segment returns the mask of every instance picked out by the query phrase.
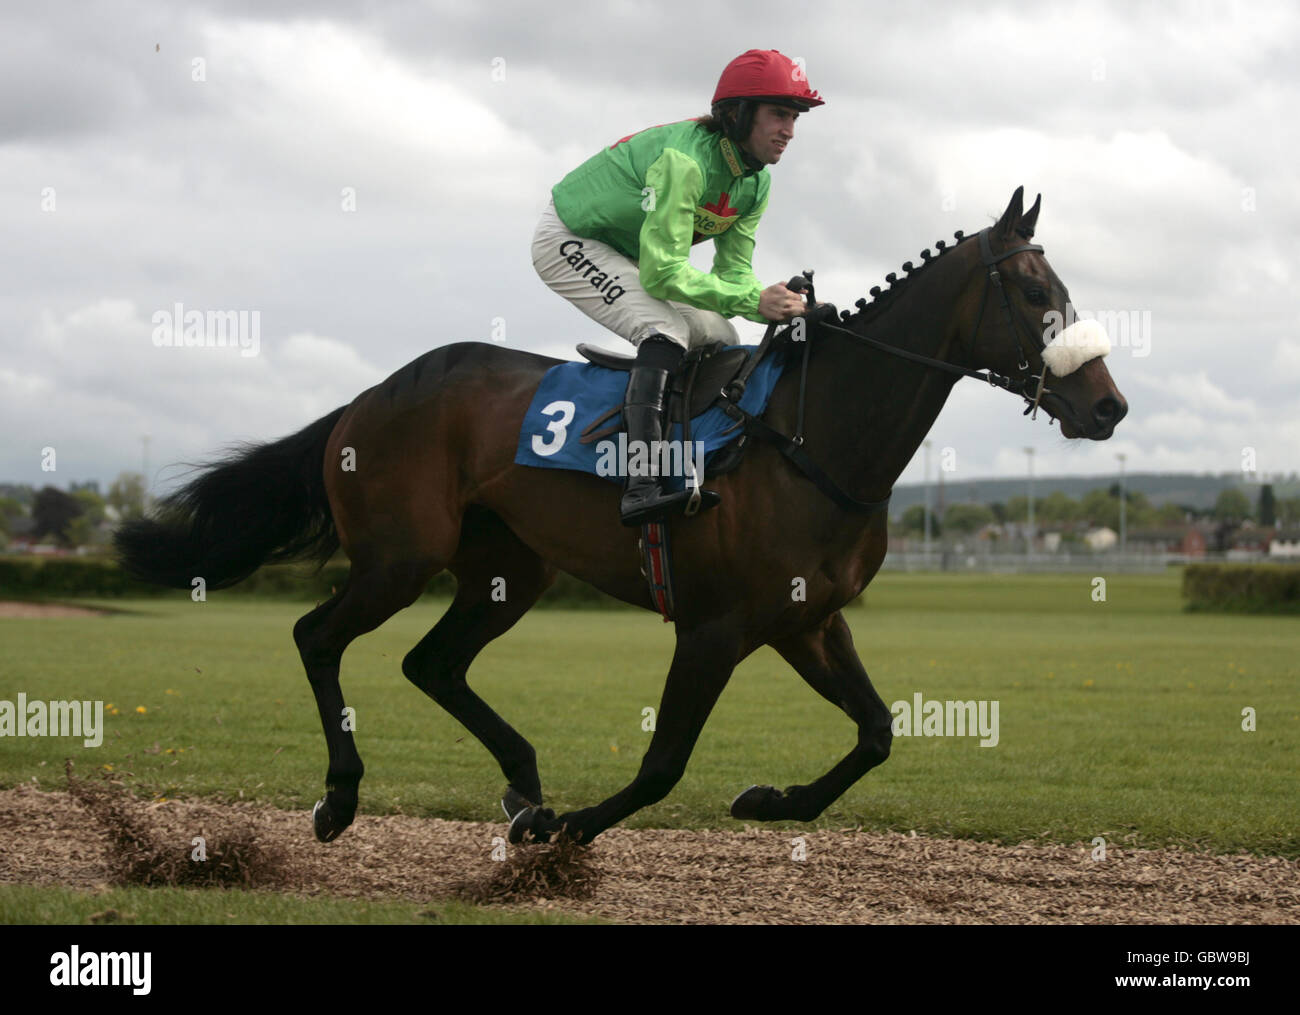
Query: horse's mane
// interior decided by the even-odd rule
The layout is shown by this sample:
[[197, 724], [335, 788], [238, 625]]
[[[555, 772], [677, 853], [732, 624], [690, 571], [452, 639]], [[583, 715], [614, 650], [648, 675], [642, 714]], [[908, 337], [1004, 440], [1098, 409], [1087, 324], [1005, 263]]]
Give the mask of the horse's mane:
[[872, 287], [869, 292], [870, 299], [863, 297], [856, 301], [857, 311], [842, 310], [840, 315], [842, 323], [852, 320], [867, 322], [873, 321], [892, 305], [899, 293], [906, 289], [908, 285], [934, 263], [972, 237], [959, 230], [954, 233], [955, 243], [949, 244], [941, 238], [934, 245], [938, 253], [934, 255], [928, 247], [919, 254], [922, 263], [917, 267], [909, 260], [902, 265], [903, 277], [891, 272], [885, 278], [890, 288], [884, 290], [879, 286]]
[[[890, 307], [900, 292], [904, 290], [911, 281], [943, 256], [973, 237], [958, 229], [954, 234], [955, 243], [949, 244], [941, 238], [934, 245], [939, 254], [932, 254], [928, 247], [920, 255], [922, 263], [916, 267], [910, 260], [902, 264], [904, 275], [901, 279], [894, 273], [889, 273], [885, 278], [890, 287], [883, 291], [880, 286], [872, 287], [869, 292], [870, 300], [864, 297], [856, 301], [857, 311], [843, 310], [840, 314], [841, 322], [846, 323], [852, 320], [871, 322]], [[1028, 223], [1017, 226], [1016, 233], [1027, 240], [1033, 239], [1034, 229]]]

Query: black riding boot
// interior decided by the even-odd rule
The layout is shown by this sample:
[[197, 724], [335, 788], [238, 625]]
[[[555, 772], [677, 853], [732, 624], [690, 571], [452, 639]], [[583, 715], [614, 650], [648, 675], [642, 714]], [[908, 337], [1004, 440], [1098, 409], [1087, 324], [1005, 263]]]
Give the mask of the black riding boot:
[[[642, 341], [638, 348], [636, 361], [631, 371], [623, 409], [629, 448], [637, 441], [644, 442], [647, 453], [643, 461], [659, 460], [659, 444], [672, 429], [664, 420], [667, 389], [670, 377], [684, 355], [684, 350], [671, 340], [658, 336], [652, 336]], [[679, 511], [692, 497], [693, 491], [689, 486], [678, 492], [664, 493], [656, 476], [630, 475], [620, 504], [623, 525], [634, 527]], [[629, 449], [629, 460], [633, 457]]]

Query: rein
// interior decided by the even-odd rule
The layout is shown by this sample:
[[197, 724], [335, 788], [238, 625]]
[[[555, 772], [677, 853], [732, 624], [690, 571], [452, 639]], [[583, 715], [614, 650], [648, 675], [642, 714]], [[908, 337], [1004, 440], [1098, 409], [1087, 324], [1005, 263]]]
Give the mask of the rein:
[[855, 340], [891, 354], [962, 376], [972, 377], [1022, 397], [1029, 403], [1025, 415], [1036, 410], [1043, 394], [1047, 393], [1045, 382], [1046, 364], [1039, 375], [1028, 374], [1029, 364], [1025, 356], [1018, 319], [1011, 308], [1008, 295], [995, 265], [1021, 252], [1041, 252], [1045, 249], [1040, 245], [1028, 244], [1017, 247], [996, 256], [992, 254], [989, 236], [992, 228], [986, 228], [978, 234], [981, 261], [989, 270], [975, 323], [968, 345], [970, 349], [974, 349], [990, 288], [998, 288], [1008, 326], [1016, 337], [1019, 356], [1017, 367], [1021, 375], [1018, 380], [991, 370], [976, 370], [902, 349], [825, 321], [818, 322], [822, 328], [838, 332]]
[[[808, 315], [808, 321], [890, 354], [965, 377], [973, 377], [1023, 398], [1028, 404], [1024, 414], [1036, 413], [1043, 395], [1049, 392], [1045, 385], [1047, 366], [1036, 376], [1030, 373], [1020, 328], [1023, 319], [1014, 313], [996, 265], [1021, 252], [1044, 252], [1041, 245], [1025, 244], [996, 255], [991, 251], [990, 226], [978, 234], [981, 262], [989, 270], [968, 348], [974, 350], [990, 288], [998, 289], [1008, 326], [1017, 339], [1019, 379], [988, 370], [981, 371], [912, 352]], [[843, 509], [858, 514], [871, 514], [887, 508], [891, 496], [877, 501], [859, 501], [845, 491], [803, 451], [803, 426], [810, 337], [805, 335], [800, 378], [796, 429], [793, 437], [783, 434], [738, 406], [746, 381], [772, 344], [777, 325], [774, 321], [769, 325], [762, 342], [734, 380], [720, 392], [721, 407], [746, 433], [771, 444]], [[788, 287], [797, 292], [807, 291], [809, 300], [815, 304], [811, 270], [791, 280]]]

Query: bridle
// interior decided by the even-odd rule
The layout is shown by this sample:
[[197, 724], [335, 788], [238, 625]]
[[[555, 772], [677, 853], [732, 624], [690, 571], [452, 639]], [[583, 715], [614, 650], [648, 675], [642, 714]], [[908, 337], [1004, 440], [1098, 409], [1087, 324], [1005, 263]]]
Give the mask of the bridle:
[[[981, 371], [912, 352], [839, 326], [819, 317], [816, 308], [806, 316], [808, 323], [841, 334], [882, 351], [955, 374], [973, 377], [1024, 398], [1028, 404], [1024, 414], [1035, 413], [1045, 393], [1046, 362], [1037, 377], [1031, 372], [1021, 332], [1027, 328], [1030, 338], [1029, 348], [1034, 348], [1033, 329], [1014, 311], [996, 265], [1022, 252], [1043, 252], [1044, 247], [1028, 243], [994, 255], [990, 245], [991, 226], [977, 234], [981, 261], [988, 270], [978, 312], [966, 352], [969, 356], [975, 347], [990, 289], [998, 289], [1006, 321], [1017, 343], [1017, 377], [1013, 378], [990, 369]], [[890, 498], [874, 501], [859, 501], [845, 491], [805, 453], [803, 436], [810, 341], [803, 339], [803, 351], [794, 435], [785, 435], [738, 406], [748, 378], [773, 343], [777, 325], [771, 323], [758, 349], [752, 353], [735, 378], [722, 388], [715, 403], [749, 434], [774, 446], [843, 509], [861, 514], [872, 514], [886, 509]], [[817, 308], [811, 274], [809, 270], [791, 280], [787, 287], [806, 294], [810, 306]], [[833, 316], [834, 306], [824, 308]]]
[[977, 236], [981, 261], [988, 272], [975, 322], [966, 351], [973, 355], [990, 289], [997, 289], [1001, 296], [1001, 302], [1008, 327], [1016, 339], [1018, 356], [1017, 376], [1013, 378], [993, 371], [968, 368], [899, 348], [823, 320], [818, 322], [820, 327], [841, 333], [858, 341], [894, 355], [963, 376], [970, 376], [1024, 398], [1027, 403], [1025, 414], [1035, 413], [1043, 396], [1049, 392], [1045, 385], [1047, 367], [1045, 363], [1040, 373], [1032, 374], [1026, 355], [1022, 332], [1028, 330], [1030, 349], [1034, 348], [1033, 331], [1020, 315], [1012, 310], [1007, 289], [1003, 284], [997, 265], [1014, 255], [1025, 252], [1043, 252], [1044, 247], [1034, 244], [1025, 244], [995, 255], [990, 244], [991, 226], [982, 230]]
[[[995, 256], [992, 251], [989, 237], [992, 227], [981, 230], [978, 235], [979, 249], [982, 264], [989, 270], [968, 349], [972, 356], [990, 288], [996, 288], [999, 292], [1008, 327], [1016, 339], [1018, 356], [1017, 369], [1020, 376], [1020, 386], [1016, 392], [1031, 403], [1024, 414], [1033, 413], [1036, 420], [1036, 411], [1045, 391], [1046, 362], [1036, 379], [1035, 392], [1032, 400], [1028, 394], [1029, 382], [1035, 379], [1030, 372], [1020, 325], [1024, 324], [1023, 317], [1013, 312], [1006, 287], [1002, 285], [1000, 274], [996, 266], [1003, 261], [1022, 252], [1043, 252], [1044, 248], [1040, 245], [1030, 244], [1021, 245]], [[1030, 348], [1034, 346], [1033, 331], [1029, 328]], [[1032, 237], [1032, 231], [1027, 230], [1027, 238]]]

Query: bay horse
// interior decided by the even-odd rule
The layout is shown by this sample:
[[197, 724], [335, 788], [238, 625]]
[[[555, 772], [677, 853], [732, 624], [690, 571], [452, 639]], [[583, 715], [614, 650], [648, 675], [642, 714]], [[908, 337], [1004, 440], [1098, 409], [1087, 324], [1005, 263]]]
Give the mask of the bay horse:
[[[638, 532], [619, 524], [620, 485], [582, 473], [514, 464], [523, 417], [544, 374], [560, 360], [479, 342], [436, 347], [295, 435], [230, 452], [162, 503], [154, 517], [122, 525], [115, 542], [125, 569], [146, 580], [185, 589], [200, 575], [214, 589], [240, 582], [266, 561], [328, 558], [341, 546], [352, 564], [344, 587], [297, 622], [292, 632], [316, 700], [328, 748], [326, 792], [312, 813], [317, 839], [332, 841], [354, 820], [364, 766], [345, 722], [340, 660], [347, 645], [417, 600], [433, 576], [447, 568], [458, 581], [449, 610], [402, 661], [404, 675], [472, 732], [492, 754], [508, 781], [504, 801], [512, 839], [548, 840], [562, 832], [584, 844], [634, 812], [665, 797], [682, 776], [697, 738], [735, 667], [759, 646], [771, 645], [817, 693], [845, 712], [857, 725], [857, 742], [831, 770], [803, 786], [749, 788], [731, 803], [734, 818], [811, 821], [890, 753], [892, 714], [871, 684], [840, 610], [868, 586], [886, 555], [887, 519], [883, 511], [856, 512], [809, 480], [770, 443], [751, 441], [741, 468], [710, 480], [722, 503], [708, 513], [670, 520], [676, 569], [676, 645], [649, 746], [632, 783], [597, 805], [558, 816], [545, 807], [534, 748], [467, 685], [467, 671], [482, 647], [517, 623], [562, 570], [631, 605], [655, 608], [639, 567]], [[1065, 315], [1068, 292], [1036, 245], [1015, 245], [1032, 237], [1041, 201], [1025, 212], [1021, 187], [993, 227], [922, 255], [924, 263], [842, 317], [841, 324], [809, 323], [803, 450], [852, 498], [883, 501], [925, 437], [959, 377], [981, 368], [1058, 421], [1064, 437], [1105, 440], [1128, 407], [1096, 355], [1047, 384], [1041, 321], [1049, 309]], [[801, 402], [799, 370], [786, 368], [762, 420], [788, 435]], [[795, 579], [803, 579], [802, 598], [791, 596]], [[506, 599], [492, 595], [505, 578]]]

